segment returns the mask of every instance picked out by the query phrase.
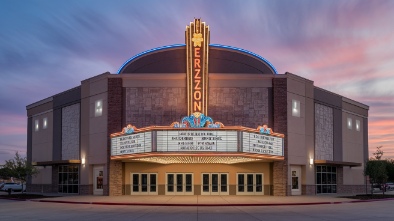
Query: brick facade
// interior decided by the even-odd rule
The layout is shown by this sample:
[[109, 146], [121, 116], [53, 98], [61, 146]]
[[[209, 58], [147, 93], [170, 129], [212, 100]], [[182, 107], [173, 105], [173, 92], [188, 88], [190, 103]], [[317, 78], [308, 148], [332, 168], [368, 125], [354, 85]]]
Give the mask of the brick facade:
[[302, 195], [315, 195], [316, 193], [316, 185], [302, 185]]
[[[170, 124], [175, 121], [180, 121], [183, 117], [187, 115], [187, 107], [186, 88], [125, 88], [125, 124], [130, 123], [139, 128], [154, 125], [158, 125], [165, 126]], [[226, 125], [239, 125], [254, 128], [265, 123], [269, 123], [269, 88], [209, 88], [209, 100], [208, 115], [215, 121], [219, 121]]]
[[53, 185], [51, 184], [27, 184], [26, 189], [27, 192], [31, 192], [44, 193], [51, 193], [56, 191], [53, 191]]
[[288, 184], [288, 150], [287, 146], [288, 141], [287, 126], [287, 78], [273, 78], [273, 119], [274, 117], [273, 132], [277, 131], [284, 134], [284, 161], [278, 161], [273, 163], [273, 186], [274, 184], [273, 193], [274, 196], [283, 196], [290, 195], [291, 188]]
[[269, 88], [209, 88], [209, 100], [208, 115], [215, 121], [221, 121], [224, 125], [235, 126], [243, 126], [252, 128], [256, 128], [260, 125], [269, 123], [269, 92], [268, 94]]
[[104, 195], [115, 196], [122, 195], [122, 180], [123, 182], [122, 173], [123, 175], [122, 166], [122, 162], [112, 161], [110, 159], [111, 155], [110, 151], [111, 145], [110, 134], [114, 133], [119, 131], [119, 128], [122, 128], [122, 109], [123, 105], [122, 100], [122, 78], [108, 78], [108, 110], [107, 149], [107, 172], [108, 174], [106, 178], [108, 185], [104, 185], [103, 192]]
[[125, 88], [125, 124], [130, 123], [134, 125], [138, 128], [156, 125], [166, 126], [175, 121], [180, 121], [182, 117], [187, 116], [187, 111], [186, 88], [156, 88], [141, 87], [137, 88]]
[[[109, 167], [110, 168], [109, 173], [109, 196], [118, 196], [123, 195], [123, 186], [122, 184], [124, 179], [123, 176], [123, 170], [122, 165], [123, 163], [119, 161], [111, 161]], [[104, 192], [106, 189], [104, 184], [104, 186]], [[104, 195], [108, 195], [106, 194], [104, 193]]]
[[93, 195], [93, 184], [89, 184], [91, 185], [80, 185], [79, 188], [79, 194], [82, 195]]

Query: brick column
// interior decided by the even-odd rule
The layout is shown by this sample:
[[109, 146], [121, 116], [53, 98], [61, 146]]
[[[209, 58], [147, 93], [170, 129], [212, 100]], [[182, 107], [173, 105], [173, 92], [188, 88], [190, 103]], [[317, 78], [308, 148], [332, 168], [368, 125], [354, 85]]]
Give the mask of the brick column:
[[107, 170], [108, 176], [106, 177], [108, 185], [104, 187], [104, 195], [115, 196], [122, 195], [122, 185], [123, 179], [122, 162], [112, 161], [110, 160], [111, 155], [110, 151], [111, 143], [110, 134], [121, 131], [122, 125], [122, 78], [108, 78], [108, 121], [107, 126], [108, 124], [107, 132], [108, 130], [107, 139]]
[[288, 184], [288, 149], [287, 118], [287, 78], [273, 78], [273, 131], [284, 134], [284, 161], [277, 161], [273, 163], [273, 196], [283, 196], [290, 195], [290, 187]]

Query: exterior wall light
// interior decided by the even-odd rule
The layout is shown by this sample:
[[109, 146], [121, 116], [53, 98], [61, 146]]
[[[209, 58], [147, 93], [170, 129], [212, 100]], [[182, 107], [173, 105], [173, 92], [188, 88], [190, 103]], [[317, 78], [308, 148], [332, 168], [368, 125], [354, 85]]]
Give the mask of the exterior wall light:
[[359, 131], [360, 131], [360, 121], [358, 120], [356, 120], [356, 130]]
[[39, 131], [39, 120], [35, 120], [35, 131]]
[[82, 158], [81, 163], [83, 165], [85, 165], [85, 158]]
[[349, 118], [347, 118], [347, 125], [348, 129], [352, 129], [352, 120], [349, 116]]
[[48, 119], [47, 118], [43, 118], [43, 129], [46, 129], [48, 125]]
[[300, 117], [300, 101], [296, 100], [292, 100], [292, 116], [299, 117]]
[[314, 159], [312, 158], [309, 159], [309, 164], [312, 165], [314, 164]]
[[95, 117], [97, 117], [102, 116], [103, 108], [103, 104], [102, 100], [97, 100], [95, 103]]

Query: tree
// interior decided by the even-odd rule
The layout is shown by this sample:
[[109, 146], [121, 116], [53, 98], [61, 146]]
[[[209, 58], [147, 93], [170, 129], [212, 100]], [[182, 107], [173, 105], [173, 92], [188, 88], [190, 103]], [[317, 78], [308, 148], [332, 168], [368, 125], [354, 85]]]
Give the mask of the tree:
[[381, 156], [382, 157], [384, 153], [383, 150], [380, 149], [384, 146], [379, 146], [375, 148], [377, 148], [377, 149], [375, 153], [373, 153], [374, 156], [376, 160], [381, 160]]
[[3, 179], [9, 179], [11, 177], [11, 173], [9, 169], [10, 168], [6, 168], [4, 167], [0, 169], [0, 178]]
[[387, 167], [388, 181], [394, 182], [394, 159], [387, 159]]
[[26, 157], [21, 157], [17, 151], [14, 158], [9, 160], [6, 160], [5, 163], [4, 168], [7, 172], [8, 177], [14, 177], [22, 181], [22, 191], [23, 189], [23, 185], [27, 180], [29, 176], [31, 176], [35, 175], [39, 172], [37, 168], [31, 165], [31, 163], [27, 162], [27, 161]]
[[381, 186], [386, 182], [388, 177], [387, 172], [387, 161], [381, 160], [369, 160], [368, 162], [367, 160], [364, 170], [364, 174], [365, 176], [369, 176], [371, 185], [371, 191], [373, 195], [373, 184], [377, 184], [380, 186]]

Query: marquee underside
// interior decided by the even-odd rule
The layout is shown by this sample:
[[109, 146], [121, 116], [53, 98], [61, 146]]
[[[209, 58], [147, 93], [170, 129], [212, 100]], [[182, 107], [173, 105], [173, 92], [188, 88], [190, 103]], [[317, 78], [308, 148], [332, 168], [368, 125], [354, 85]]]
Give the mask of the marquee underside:
[[285, 157], [281, 156], [276, 156], [260, 154], [240, 153], [181, 153], [149, 153], [133, 154], [117, 156], [112, 156], [111, 160], [126, 162], [144, 162], [164, 164], [203, 164], [207, 163], [212, 164], [232, 164], [250, 162], [264, 162], [283, 161]]

